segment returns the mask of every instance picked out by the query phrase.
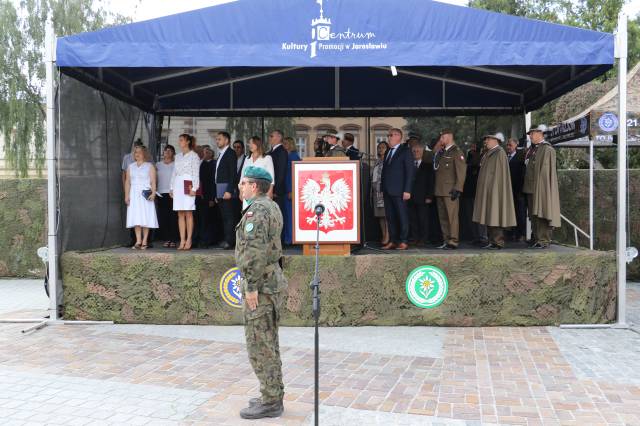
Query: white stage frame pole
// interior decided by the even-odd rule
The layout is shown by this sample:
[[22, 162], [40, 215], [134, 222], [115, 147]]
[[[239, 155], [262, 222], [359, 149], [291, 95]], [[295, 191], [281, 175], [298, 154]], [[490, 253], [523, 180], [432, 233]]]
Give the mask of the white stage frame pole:
[[589, 155], [589, 231], [590, 239], [589, 244], [590, 250], [594, 250], [594, 147], [593, 138], [589, 137], [590, 142]]
[[57, 241], [57, 211], [58, 207], [57, 186], [57, 164], [55, 144], [55, 123], [54, 74], [55, 52], [55, 43], [56, 39], [52, 22], [50, 17], [46, 22], [45, 39], [46, 97], [46, 139], [47, 145], [46, 156], [47, 160], [48, 206], [47, 212], [48, 222], [48, 277], [50, 301], [49, 306], [49, 319], [54, 321], [58, 320], [57, 300], [58, 292], [58, 264]]
[[[532, 228], [531, 223], [529, 217], [529, 207], [527, 204], [526, 227], [525, 233], [526, 235], [526, 240], [531, 239]], [[530, 129], [532, 122], [532, 115], [530, 111], [525, 114], [525, 133]], [[530, 143], [527, 138], [527, 142], [525, 144], [525, 149], [529, 149]]]
[[618, 59], [618, 72], [619, 104], [618, 117], [619, 121], [618, 134], [618, 155], [617, 162], [618, 166], [617, 219], [617, 245], [618, 299], [617, 325], [626, 326], [626, 247], [627, 243], [626, 232], [626, 199], [627, 187], [626, 183], [627, 167], [627, 69], [627, 16], [622, 10], [618, 17], [618, 29], [616, 35], [616, 44], [615, 55]]

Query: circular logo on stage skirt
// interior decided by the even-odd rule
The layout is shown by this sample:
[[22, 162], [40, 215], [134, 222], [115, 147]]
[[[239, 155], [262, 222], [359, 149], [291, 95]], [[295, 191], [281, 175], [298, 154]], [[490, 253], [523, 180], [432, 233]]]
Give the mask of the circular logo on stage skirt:
[[219, 290], [223, 300], [229, 305], [236, 308], [242, 308], [241, 277], [240, 268], [234, 267], [224, 273], [220, 281]]
[[406, 280], [406, 292], [409, 300], [416, 306], [422, 308], [434, 308], [440, 305], [445, 299], [448, 293], [448, 280], [444, 272], [439, 268], [432, 266], [422, 266], [411, 271]]
[[617, 117], [615, 114], [607, 112], [603, 114], [598, 120], [598, 124], [601, 130], [606, 132], [610, 132], [614, 131], [618, 128], [619, 122]]

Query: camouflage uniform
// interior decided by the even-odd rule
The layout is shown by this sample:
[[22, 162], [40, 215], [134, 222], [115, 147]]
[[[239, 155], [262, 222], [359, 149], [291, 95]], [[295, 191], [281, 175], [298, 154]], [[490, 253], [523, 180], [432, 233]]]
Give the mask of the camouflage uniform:
[[244, 211], [242, 218], [236, 228], [236, 240], [235, 259], [243, 277], [242, 293], [244, 301], [247, 292], [258, 291], [258, 306], [253, 312], [244, 303], [243, 310], [247, 350], [252, 367], [259, 380], [262, 403], [269, 404], [282, 401], [284, 394], [284, 388], [279, 347], [278, 327], [281, 306], [283, 305], [287, 283], [278, 262], [282, 255], [282, 250], [280, 237], [283, 224], [283, 219], [278, 205], [266, 196], [258, 195]]

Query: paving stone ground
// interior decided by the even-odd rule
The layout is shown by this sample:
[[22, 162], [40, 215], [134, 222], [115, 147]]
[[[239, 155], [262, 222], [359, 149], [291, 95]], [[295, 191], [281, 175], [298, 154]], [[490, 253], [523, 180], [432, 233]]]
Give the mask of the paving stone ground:
[[[551, 327], [506, 328], [480, 328], [380, 327], [373, 329], [321, 329], [323, 348], [321, 363], [321, 425], [475, 425], [480, 424], [565, 425], [640, 425], [640, 334], [629, 330], [570, 330]], [[56, 325], [28, 334], [20, 333], [26, 325], [0, 323], [0, 424], [127, 425], [232, 425], [255, 424], [312, 425], [313, 399], [311, 329], [282, 329], [282, 352], [286, 391], [285, 414], [282, 418], [256, 422], [242, 421], [237, 414], [249, 398], [258, 395], [258, 384], [247, 362], [241, 327], [193, 327]], [[43, 308], [19, 299], [32, 297], [39, 282], [24, 282], [24, 291], [13, 282], [0, 281], [0, 296], [14, 299], [0, 303], [0, 316]], [[629, 285], [629, 318], [637, 318], [640, 311], [640, 285]]]

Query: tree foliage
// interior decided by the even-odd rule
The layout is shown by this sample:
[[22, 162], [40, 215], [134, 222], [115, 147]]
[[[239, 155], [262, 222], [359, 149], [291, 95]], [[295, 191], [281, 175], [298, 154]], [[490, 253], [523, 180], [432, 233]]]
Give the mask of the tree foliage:
[[266, 148], [264, 152], [268, 151], [268, 145], [267, 136], [270, 131], [278, 129], [282, 131], [285, 136], [295, 137], [294, 119], [289, 117], [264, 117], [264, 133], [263, 135], [262, 117], [227, 117], [227, 130], [237, 139], [241, 139], [246, 143], [250, 137], [257, 136], [261, 137]]
[[61, 36], [100, 29], [108, 25], [126, 22], [130, 19], [110, 13], [106, 10], [102, 1], [90, 0], [23, 0], [19, 2], [8, 0], [0, 0], [0, 84], [0, 132], [4, 140], [4, 149], [8, 166], [16, 171], [16, 176], [25, 177], [31, 165], [41, 174], [45, 158], [45, 110], [44, 87], [45, 74], [44, 55], [45, 22], [48, 18], [52, 19], [56, 35]]

